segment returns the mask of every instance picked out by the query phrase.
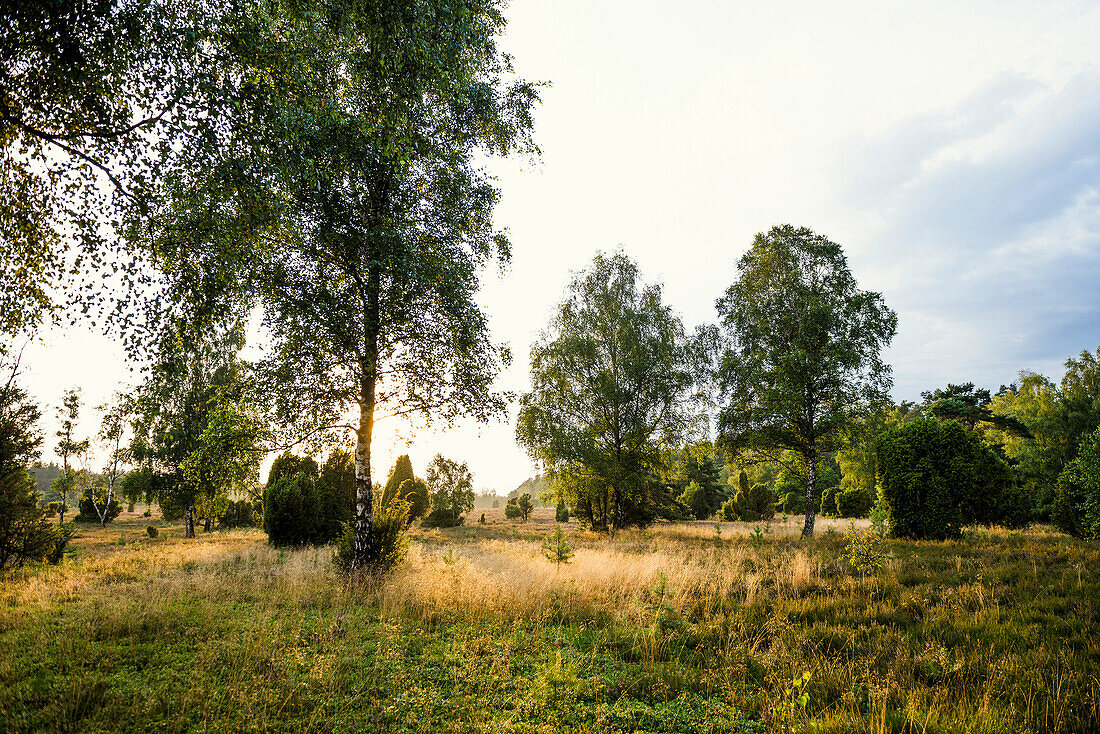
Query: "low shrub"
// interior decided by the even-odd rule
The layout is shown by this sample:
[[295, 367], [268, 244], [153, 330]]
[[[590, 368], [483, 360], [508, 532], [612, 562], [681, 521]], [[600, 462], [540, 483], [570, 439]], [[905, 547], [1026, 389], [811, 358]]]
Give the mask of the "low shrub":
[[[106, 505], [105, 491], [100, 488], [91, 488], [84, 492], [79, 502], [79, 513], [73, 520], [77, 522], [102, 522], [96, 507], [97, 502], [101, 509]], [[122, 511], [122, 506], [114, 495], [106, 512], [105, 522], [112, 522]], [[98, 495], [93, 503], [92, 491], [96, 491]]]
[[570, 518], [570, 511], [564, 501], [559, 500], [555, 512], [555, 518], [556, 522], [563, 523], [568, 522]]
[[[405, 500], [395, 498], [381, 507], [374, 517], [375, 540], [377, 544], [376, 560], [365, 570], [383, 573], [389, 571], [406, 557], [408, 549], [408, 514], [412, 504]], [[350, 573], [353, 569], [355, 538], [355, 523], [346, 523], [337, 541], [333, 559], [334, 566], [343, 573]]]
[[464, 521], [463, 515], [455, 515], [451, 509], [443, 508], [437, 508], [429, 513], [421, 522], [421, 526], [427, 528], [443, 528], [454, 527], [462, 525]]

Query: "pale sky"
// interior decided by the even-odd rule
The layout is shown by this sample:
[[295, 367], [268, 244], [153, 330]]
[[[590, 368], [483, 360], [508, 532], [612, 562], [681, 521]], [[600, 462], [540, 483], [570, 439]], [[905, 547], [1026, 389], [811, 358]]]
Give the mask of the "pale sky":
[[[481, 298], [496, 340], [510, 344], [516, 359], [499, 380], [500, 389], [526, 390], [529, 346], [563, 295], [571, 271], [585, 267], [596, 251], [621, 247], [638, 262], [647, 281], [658, 280], [688, 328], [715, 319], [714, 302], [736, 277], [736, 262], [757, 233], [781, 222], [810, 227], [843, 246], [862, 288], [881, 292], [899, 315], [899, 333], [887, 355], [895, 370], [895, 399], [916, 399], [922, 390], [968, 380], [995, 390], [1025, 368], [1059, 379], [1065, 358], [1100, 345], [1100, 6], [1098, 2], [614, 2], [595, 0], [513, 0], [503, 45], [524, 77], [551, 82], [536, 113], [536, 136], [544, 154], [538, 163], [518, 160], [494, 164], [503, 194], [496, 221], [510, 230], [515, 256], [507, 273], [486, 272]], [[507, 422], [434, 427], [405, 444], [410, 428], [383, 422], [372, 453], [375, 474], [383, 479], [397, 454], [408, 452], [419, 475], [436, 451], [469, 463], [477, 488], [508, 492], [536, 470], [513, 440], [514, 407]], [[66, 386], [82, 385], [89, 406], [103, 401], [127, 374], [119, 346], [87, 331], [71, 329], [50, 331], [25, 351], [26, 385], [43, 405], [52, 450], [53, 410]], [[83, 430], [91, 433], [99, 418], [89, 412]]]

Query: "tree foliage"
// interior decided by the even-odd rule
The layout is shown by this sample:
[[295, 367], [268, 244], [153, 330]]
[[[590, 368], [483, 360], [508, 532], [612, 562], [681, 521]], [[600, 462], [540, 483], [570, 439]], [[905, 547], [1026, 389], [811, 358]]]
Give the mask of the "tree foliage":
[[[187, 310], [223, 315], [248, 305], [261, 305], [272, 346], [261, 364], [279, 426], [298, 436], [343, 427], [356, 432], [357, 558], [366, 565], [375, 551], [370, 451], [376, 410], [446, 420], [465, 413], [483, 419], [503, 409], [503, 399], [489, 387], [508, 351], [490, 343], [486, 318], [474, 300], [482, 265], [509, 260], [510, 243], [491, 221], [499, 193], [481, 163], [485, 155], [537, 152], [530, 137], [537, 86], [513, 77], [511, 60], [495, 43], [505, 24], [499, 0], [462, 0], [450, 3], [388, 2], [336, 2], [319, 11], [293, 2], [249, 3], [238, 12], [220, 73], [228, 103], [217, 114], [196, 122], [203, 134], [201, 144], [177, 146], [166, 164], [154, 215], [141, 223], [157, 246], [169, 296]], [[342, 418], [353, 405], [359, 418], [349, 427]]]
[[462, 514], [473, 508], [474, 496], [472, 475], [465, 462], [458, 463], [437, 453], [427, 468], [426, 481], [430, 500], [431, 510], [422, 522], [425, 527], [450, 527], [459, 525], [463, 522]]
[[1053, 514], [1054, 521], [1063, 530], [1078, 537], [1100, 538], [1100, 427], [1082, 441], [1076, 457], [1066, 467], [1060, 476]]
[[107, 3], [70, 0], [21, 0], [0, 5], [0, 225], [5, 245], [0, 252], [0, 333], [29, 332], [59, 306], [84, 312], [103, 295], [102, 281], [122, 271], [133, 284], [141, 259], [114, 236], [128, 210], [140, 217], [148, 184], [157, 171], [158, 147], [150, 142], [189, 133], [191, 117], [208, 113], [212, 79], [206, 51], [229, 7], [200, 0], [113, 0]]
[[399, 493], [399, 489], [405, 481], [415, 480], [415, 476], [413, 470], [410, 458], [406, 453], [398, 457], [394, 465], [391, 469], [383, 490], [382, 503], [384, 505], [396, 498], [405, 499]]
[[35, 561], [48, 560], [57, 563], [71, 535], [70, 526], [50, 524], [43, 510], [38, 508], [34, 482], [27, 471], [28, 464], [37, 458], [42, 439], [37, 423], [41, 415], [38, 407], [18, 384], [18, 359], [11, 363], [0, 358], [0, 369], [7, 373], [0, 385], [0, 570]]
[[800, 456], [806, 477], [804, 537], [812, 537], [818, 498], [816, 468], [822, 452], [834, 449], [847, 424], [869, 406], [886, 400], [892, 372], [879, 356], [896, 332], [897, 319], [878, 293], [859, 290], [840, 246], [808, 229], [783, 225], [757, 235], [750, 250], [738, 261], [739, 278], [717, 303], [726, 342], [718, 373], [723, 404], [719, 416], [720, 442], [734, 453], [745, 448], [769, 451], [788, 448]]
[[973, 383], [969, 382], [962, 385], [949, 384], [947, 388], [923, 392], [922, 397], [930, 414], [942, 420], [956, 420], [972, 431], [982, 423], [1004, 432], [1025, 438], [1033, 438], [1027, 427], [1013, 416], [995, 413], [991, 410], [992, 398], [989, 390], [976, 387]]
[[608, 256], [598, 253], [589, 267], [576, 275], [552, 322], [531, 349], [532, 391], [521, 396], [516, 438], [531, 456], [552, 472], [581, 520], [598, 529], [647, 524], [672, 501], [659, 479], [665, 467], [662, 447], [678, 444], [693, 425], [694, 414], [689, 410], [694, 381], [689, 356], [689, 343], [679, 318], [662, 301], [661, 286], [640, 284], [636, 265], [622, 252]]
[[942, 421], [925, 418], [885, 431], [879, 438], [876, 446], [881, 496], [887, 513], [891, 532], [894, 536], [938, 540], [959, 536], [964, 525], [969, 523], [998, 524], [1014, 527], [1026, 524], [1030, 518], [1008, 468], [1000, 457], [974, 434], [954, 420]]

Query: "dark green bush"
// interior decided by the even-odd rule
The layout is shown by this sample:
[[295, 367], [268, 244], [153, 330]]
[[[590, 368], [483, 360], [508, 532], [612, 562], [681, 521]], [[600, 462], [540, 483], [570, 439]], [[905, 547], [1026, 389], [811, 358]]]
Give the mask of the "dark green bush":
[[526, 523], [534, 507], [530, 493], [524, 493], [517, 496], [511, 497], [507, 502], [505, 508], [505, 514], [507, 519], [520, 519]]
[[[280, 456], [273, 465], [264, 495], [262, 513], [257, 513], [252, 506], [252, 517], [262, 514], [262, 522], [271, 542], [276, 545], [317, 545], [329, 543], [341, 536], [345, 525], [354, 521], [356, 494], [353, 460], [348, 452], [334, 451], [322, 468], [314, 460], [287, 453]], [[244, 514], [245, 508], [238, 504], [237, 515]]]
[[559, 500], [555, 512], [555, 520], [560, 523], [568, 522], [570, 518], [570, 513], [568, 507], [563, 500]]
[[[100, 517], [96, 509], [91, 492], [96, 490], [99, 495], [97, 499], [102, 509], [106, 501], [105, 491], [100, 488], [91, 488], [82, 495], [78, 505], [79, 514], [73, 519], [77, 522], [100, 522]], [[116, 496], [113, 496], [106, 514], [106, 522], [112, 522], [122, 511], [122, 507]]]
[[693, 481], [689, 483], [678, 499], [680, 503], [687, 507], [693, 517], [698, 520], [704, 520], [711, 515], [711, 508], [708, 496], [704, 489], [697, 483]]
[[409, 524], [418, 519], [422, 518], [428, 513], [430, 506], [429, 490], [426, 483], [422, 480], [415, 477], [408, 454], [399, 456], [391, 470], [383, 491], [382, 504], [387, 505], [397, 499], [407, 501], [409, 505], [407, 516]]
[[771, 519], [775, 512], [775, 498], [770, 487], [764, 483], [757, 483], [750, 486], [747, 492], [739, 490], [734, 498], [735, 505], [741, 520], [751, 522]]
[[870, 493], [861, 487], [854, 486], [843, 490], [839, 490], [833, 495], [836, 516], [846, 518], [860, 518], [867, 517], [873, 504], [873, 499]]
[[430, 507], [428, 486], [423, 480], [415, 478], [410, 480], [406, 479], [401, 484], [398, 490], [398, 498], [407, 501], [409, 505], [408, 522], [410, 523], [425, 516]]
[[56, 525], [50, 525], [50, 529], [53, 531], [55, 543], [46, 556], [46, 562], [52, 565], [58, 564], [62, 558], [69, 543], [75, 535], [75, 526], [71, 523], [63, 523]]
[[272, 484], [284, 477], [293, 477], [301, 473], [314, 478], [319, 477], [320, 469], [315, 460], [309, 457], [301, 457], [289, 452], [285, 452], [275, 459], [270, 469], [267, 484]]
[[1005, 462], [974, 433], [966, 430], [957, 421], [926, 418], [887, 430], [876, 441], [876, 457], [879, 481], [891, 531], [894, 536], [924, 539], [945, 539], [959, 536], [963, 525], [969, 523], [1019, 525], [1026, 512]]
[[[821, 492], [821, 499], [819, 509], [820, 514], [824, 516], [838, 516], [838, 496], [840, 490], [838, 486], [825, 487]], [[840, 517], [845, 515], [839, 514]]]
[[[322, 513], [322, 535], [331, 540], [340, 536], [345, 524], [354, 522], [356, 502], [356, 487], [354, 459], [351, 453], [343, 450], [334, 450], [318, 472], [318, 487], [323, 504]], [[375, 507], [376, 512], [381, 508]]]
[[1068, 464], [1061, 474], [1057, 484], [1052, 519], [1059, 528], [1075, 537], [1100, 538], [1100, 427], [1082, 441], [1075, 459]]
[[264, 489], [264, 528], [272, 544], [298, 546], [324, 543], [333, 539], [324, 535], [326, 527], [322, 517], [323, 502], [315, 478], [303, 472], [293, 476], [282, 475]]
[[157, 527], [153, 525], [147, 525], [146, 530], [147, 536], [150, 538], [154, 538], [158, 537], [159, 532]]
[[256, 525], [258, 518], [252, 502], [246, 499], [236, 501], [230, 500], [226, 505], [218, 521], [221, 528], [228, 529], [243, 527], [252, 527]]
[[727, 500], [722, 504], [720, 512], [723, 519], [730, 522], [739, 520], [740, 517], [735, 499], [732, 498]]
[[800, 515], [805, 513], [805, 503], [804, 490], [800, 489], [793, 491], [789, 491], [784, 494], [780, 495], [776, 502], [776, 509], [788, 515]]

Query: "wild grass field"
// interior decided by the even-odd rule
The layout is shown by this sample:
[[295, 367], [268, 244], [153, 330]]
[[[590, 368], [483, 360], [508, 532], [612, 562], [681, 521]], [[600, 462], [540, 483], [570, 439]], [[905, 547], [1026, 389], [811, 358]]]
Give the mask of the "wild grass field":
[[82, 527], [62, 565], [28, 568], [0, 581], [0, 722], [6, 731], [723, 732], [1100, 732], [1100, 547], [1039, 528], [1023, 533], [972, 531], [955, 543], [886, 541], [887, 558], [879, 571], [863, 575], [845, 558], [844, 522], [826, 521], [812, 545], [797, 541], [798, 522], [774, 523], [766, 534], [740, 523], [667, 525], [605, 537], [566, 526], [576, 556], [559, 567], [542, 556], [541, 539], [555, 528], [551, 510], [539, 510], [529, 523], [506, 522], [498, 509], [486, 512], [487, 522], [439, 532], [413, 529], [408, 562], [382, 581], [350, 583], [331, 569], [331, 548], [288, 551], [271, 548], [259, 530], [214, 532], [187, 541], [179, 524], [161, 523], [158, 539], [145, 536], [146, 519], [128, 513], [108, 528]]

